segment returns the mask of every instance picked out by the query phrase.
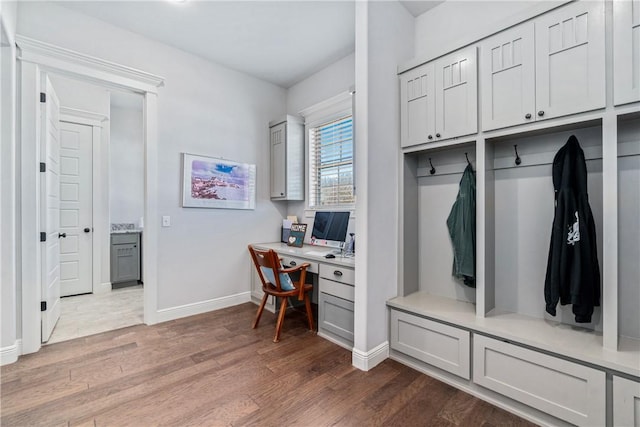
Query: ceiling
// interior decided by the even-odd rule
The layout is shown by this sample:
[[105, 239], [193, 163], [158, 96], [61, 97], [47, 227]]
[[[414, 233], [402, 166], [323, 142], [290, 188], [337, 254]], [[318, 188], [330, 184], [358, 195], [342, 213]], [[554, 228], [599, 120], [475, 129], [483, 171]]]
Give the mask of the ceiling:
[[[179, 2], [147, 1], [61, 1], [56, 3], [66, 7], [228, 67], [254, 76], [282, 87], [288, 88], [355, 50], [355, 6], [352, 0], [333, 1], [319, 0], [285, 1], [189, 1]], [[415, 17], [442, 1], [409, 1], [401, 2]]]

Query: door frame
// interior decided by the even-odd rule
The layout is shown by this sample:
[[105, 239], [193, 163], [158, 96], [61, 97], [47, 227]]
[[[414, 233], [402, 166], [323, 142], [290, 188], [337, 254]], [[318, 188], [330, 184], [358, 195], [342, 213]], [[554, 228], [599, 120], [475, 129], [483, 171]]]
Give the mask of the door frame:
[[51, 73], [60, 74], [109, 88], [118, 88], [142, 94], [144, 98], [143, 109], [144, 171], [144, 215], [145, 231], [143, 235], [143, 275], [145, 279], [144, 306], [144, 322], [149, 325], [157, 322], [157, 269], [159, 222], [157, 203], [158, 195], [158, 152], [157, 111], [158, 89], [165, 82], [162, 77], [29, 38], [17, 34], [15, 38], [18, 49], [20, 116], [19, 120], [20, 160], [20, 197], [19, 254], [21, 297], [22, 354], [37, 352], [41, 347], [40, 311], [41, 291], [41, 281], [39, 275], [41, 263], [41, 244], [38, 239], [40, 225], [39, 180], [40, 144], [39, 101], [41, 89], [40, 80], [42, 74]]
[[92, 292], [97, 293], [105, 293], [111, 290], [110, 282], [101, 282], [103, 265], [101, 263], [103, 257], [99, 256], [109, 250], [109, 235], [102, 224], [108, 223], [109, 219], [108, 206], [101, 206], [101, 201], [104, 196], [104, 191], [108, 194], [109, 170], [102, 171], [100, 167], [100, 157], [109, 151], [109, 133], [104, 130], [109, 128], [109, 117], [103, 114], [60, 106], [60, 121], [92, 127], [92, 247]]

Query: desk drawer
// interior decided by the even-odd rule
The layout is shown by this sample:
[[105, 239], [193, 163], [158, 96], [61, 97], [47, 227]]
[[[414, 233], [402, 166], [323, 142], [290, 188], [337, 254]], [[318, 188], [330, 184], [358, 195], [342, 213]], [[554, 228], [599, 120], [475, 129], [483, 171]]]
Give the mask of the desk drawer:
[[318, 263], [313, 262], [295, 257], [288, 256], [284, 255], [285, 256], [281, 256], [282, 264], [285, 268], [289, 268], [298, 266], [306, 262], [311, 265], [307, 268], [307, 272], [318, 274], [319, 269], [318, 267]]
[[605, 425], [605, 373], [589, 367], [480, 335], [474, 335], [474, 358], [473, 379], [475, 383], [545, 412], [575, 425]]
[[354, 303], [337, 297], [320, 292], [319, 295], [319, 331], [322, 333], [327, 333], [335, 339], [349, 346], [353, 346], [354, 316]]
[[353, 302], [354, 300], [354, 287], [350, 285], [325, 279], [321, 277], [319, 280], [320, 292], [330, 295], [336, 296], [343, 299]]
[[349, 268], [341, 267], [336, 266], [328, 264], [320, 264], [320, 277], [323, 278], [348, 284], [354, 286], [355, 282], [355, 277], [354, 270]]

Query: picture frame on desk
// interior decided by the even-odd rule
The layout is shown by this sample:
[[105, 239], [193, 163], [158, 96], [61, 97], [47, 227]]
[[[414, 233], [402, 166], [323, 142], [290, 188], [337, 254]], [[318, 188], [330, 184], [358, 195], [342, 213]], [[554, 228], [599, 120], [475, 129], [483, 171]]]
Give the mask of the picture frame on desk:
[[287, 245], [299, 248], [303, 246], [304, 240], [306, 234], [307, 224], [295, 223], [291, 225], [290, 233], [287, 241]]

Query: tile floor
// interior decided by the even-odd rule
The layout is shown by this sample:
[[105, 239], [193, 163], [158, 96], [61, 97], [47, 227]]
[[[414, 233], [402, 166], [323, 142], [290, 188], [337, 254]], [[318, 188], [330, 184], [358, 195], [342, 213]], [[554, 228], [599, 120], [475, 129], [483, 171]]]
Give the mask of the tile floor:
[[143, 323], [143, 285], [139, 285], [112, 290], [106, 293], [81, 295], [61, 298], [61, 316], [47, 344], [58, 342]]

